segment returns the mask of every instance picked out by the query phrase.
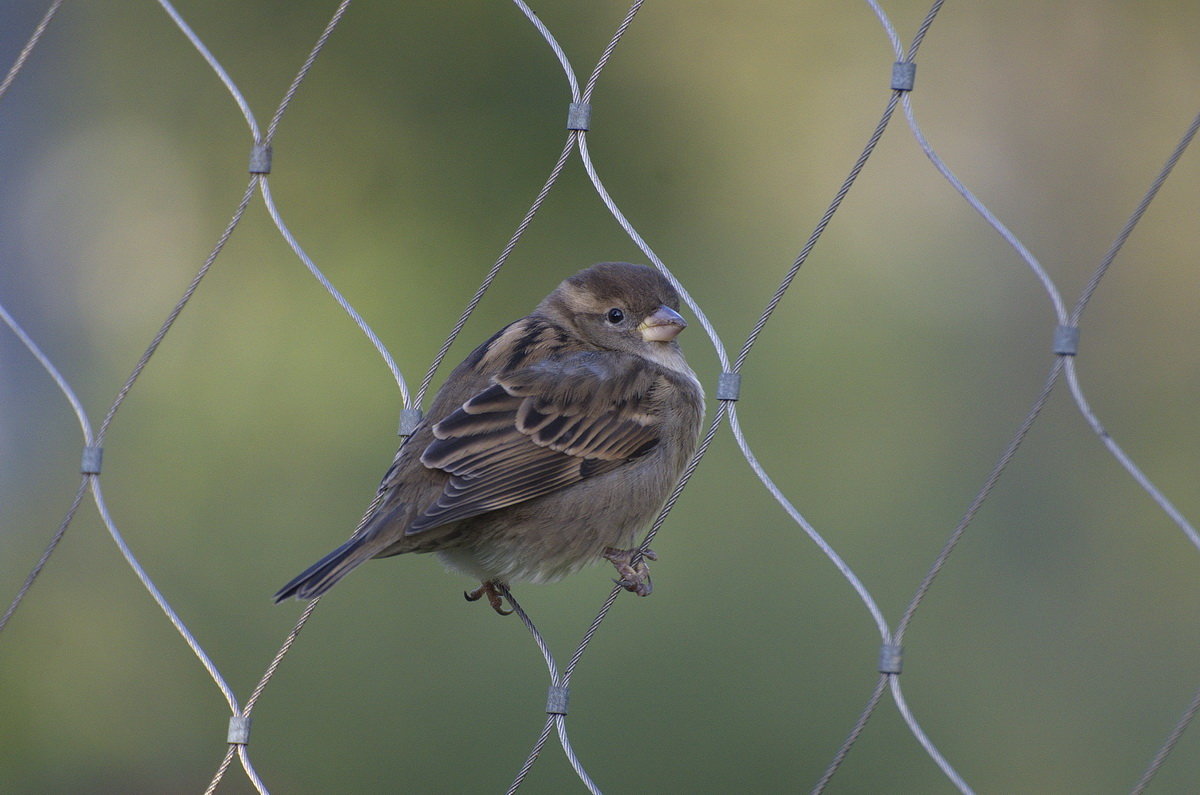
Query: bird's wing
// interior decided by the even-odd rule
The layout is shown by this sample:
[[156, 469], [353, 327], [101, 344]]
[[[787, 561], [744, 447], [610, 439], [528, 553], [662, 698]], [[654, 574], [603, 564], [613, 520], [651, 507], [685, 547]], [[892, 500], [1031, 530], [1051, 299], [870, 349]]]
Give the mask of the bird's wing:
[[650, 451], [658, 444], [662, 421], [657, 407], [665, 379], [655, 369], [636, 357], [612, 353], [579, 353], [494, 377], [492, 385], [467, 400], [461, 407], [434, 426], [435, 440], [422, 451], [422, 464], [452, 474], [441, 495], [407, 528], [408, 535], [541, 496], [617, 467]]

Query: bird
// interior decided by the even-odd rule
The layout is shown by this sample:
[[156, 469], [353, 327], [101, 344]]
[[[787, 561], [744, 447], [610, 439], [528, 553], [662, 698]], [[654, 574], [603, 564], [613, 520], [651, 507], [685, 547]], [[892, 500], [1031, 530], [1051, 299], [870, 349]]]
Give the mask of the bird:
[[512, 582], [551, 583], [602, 559], [614, 564], [620, 586], [643, 597], [653, 589], [646, 560], [658, 559], [651, 550], [633, 547], [634, 535], [658, 514], [695, 451], [704, 414], [704, 392], [675, 339], [687, 324], [679, 312], [680, 295], [665, 276], [650, 266], [604, 261], [567, 277], [526, 316], [507, 325], [473, 350], [447, 377], [419, 424], [397, 452], [371, 504], [352, 537], [283, 586], [273, 597], [277, 603], [292, 597], [311, 601], [367, 560], [407, 553], [435, 553], [448, 569], [480, 580], [480, 587], [463, 595], [471, 602], [486, 596], [495, 612], [508, 615], [502, 600]]

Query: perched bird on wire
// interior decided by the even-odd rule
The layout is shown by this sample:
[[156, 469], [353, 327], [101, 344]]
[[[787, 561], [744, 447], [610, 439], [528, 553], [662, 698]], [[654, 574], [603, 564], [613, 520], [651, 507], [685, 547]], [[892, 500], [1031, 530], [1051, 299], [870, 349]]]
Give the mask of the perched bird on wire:
[[436, 552], [447, 568], [480, 579], [480, 587], [466, 596], [473, 601], [485, 595], [494, 609], [503, 614], [501, 596], [512, 581], [551, 582], [602, 558], [614, 563], [624, 588], [644, 596], [652, 589], [642, 552], [632, 548], [635, 534], [658, 513], [696, 448], [703, 414], [703, 392], [674, 338], [687, 326], [678, 312], [680, 297], [665, 277], [651, 267], [621, 263], [601, 263], [567, 278], [528, 315], [508, 325], [474, 350], [448, 377], [419, 426], [399, 450], [355, 536], [279, 589], [274, 600], [316, 598], [368, 559], [412, 552]]

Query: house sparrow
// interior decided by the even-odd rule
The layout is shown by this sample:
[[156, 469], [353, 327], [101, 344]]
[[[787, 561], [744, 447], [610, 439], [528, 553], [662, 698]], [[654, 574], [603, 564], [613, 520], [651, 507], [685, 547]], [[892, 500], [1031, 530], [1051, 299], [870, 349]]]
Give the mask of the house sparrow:
[[548, 582], [557, 580], [602, 557], [614, 563], [625, 588], [644, 596], [652, 590], [646, 565], [632, 545], [635, 533], [657, 514], [695, 450], [703, 414], [703, 392], [674, 338], [687, 325], [678, 312], [679, 294], [654, 268], [623, 263], [601, 263], [567, 278], [527, 316], [505, 327], [477, 348], [449, 376], [411, 437], [400, 448], [382, 481], [374, 505], [353, 537], [277, 591], [274, 600], [316, 598], [367, 559], [411, 552], [435, 552], [449, 569], [481, 579], [481, 587], [465, 596], [472, 601], [486, 595], [493, 608], [503, 614], [501, 595], [512, 581]]

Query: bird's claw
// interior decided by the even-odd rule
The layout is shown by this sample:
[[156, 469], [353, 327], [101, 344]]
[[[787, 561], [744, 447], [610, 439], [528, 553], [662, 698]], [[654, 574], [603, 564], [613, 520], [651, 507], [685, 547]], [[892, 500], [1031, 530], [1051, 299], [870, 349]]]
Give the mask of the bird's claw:
[[639, 549], [626, 550], [609, 547], [604, 550], [603, 557], [614, 565], [620, 578], [613, 581], [628, 591], [644, 597], [650, 595], [653, 589], [648, 566], [645, 561], [657, 561], [657, 555], [650, 549], [643, 550]]
[[502, 594], [500, 589], [502, 584], [495, 581], [485, 581], [475, 590], [468, 592], [464, 592], [464, 598], [468, 601], [476, 601], [485, 596], [487, 596], [489, 604], [498, 615], [510, 615], [514, 610], [503, 608]]

